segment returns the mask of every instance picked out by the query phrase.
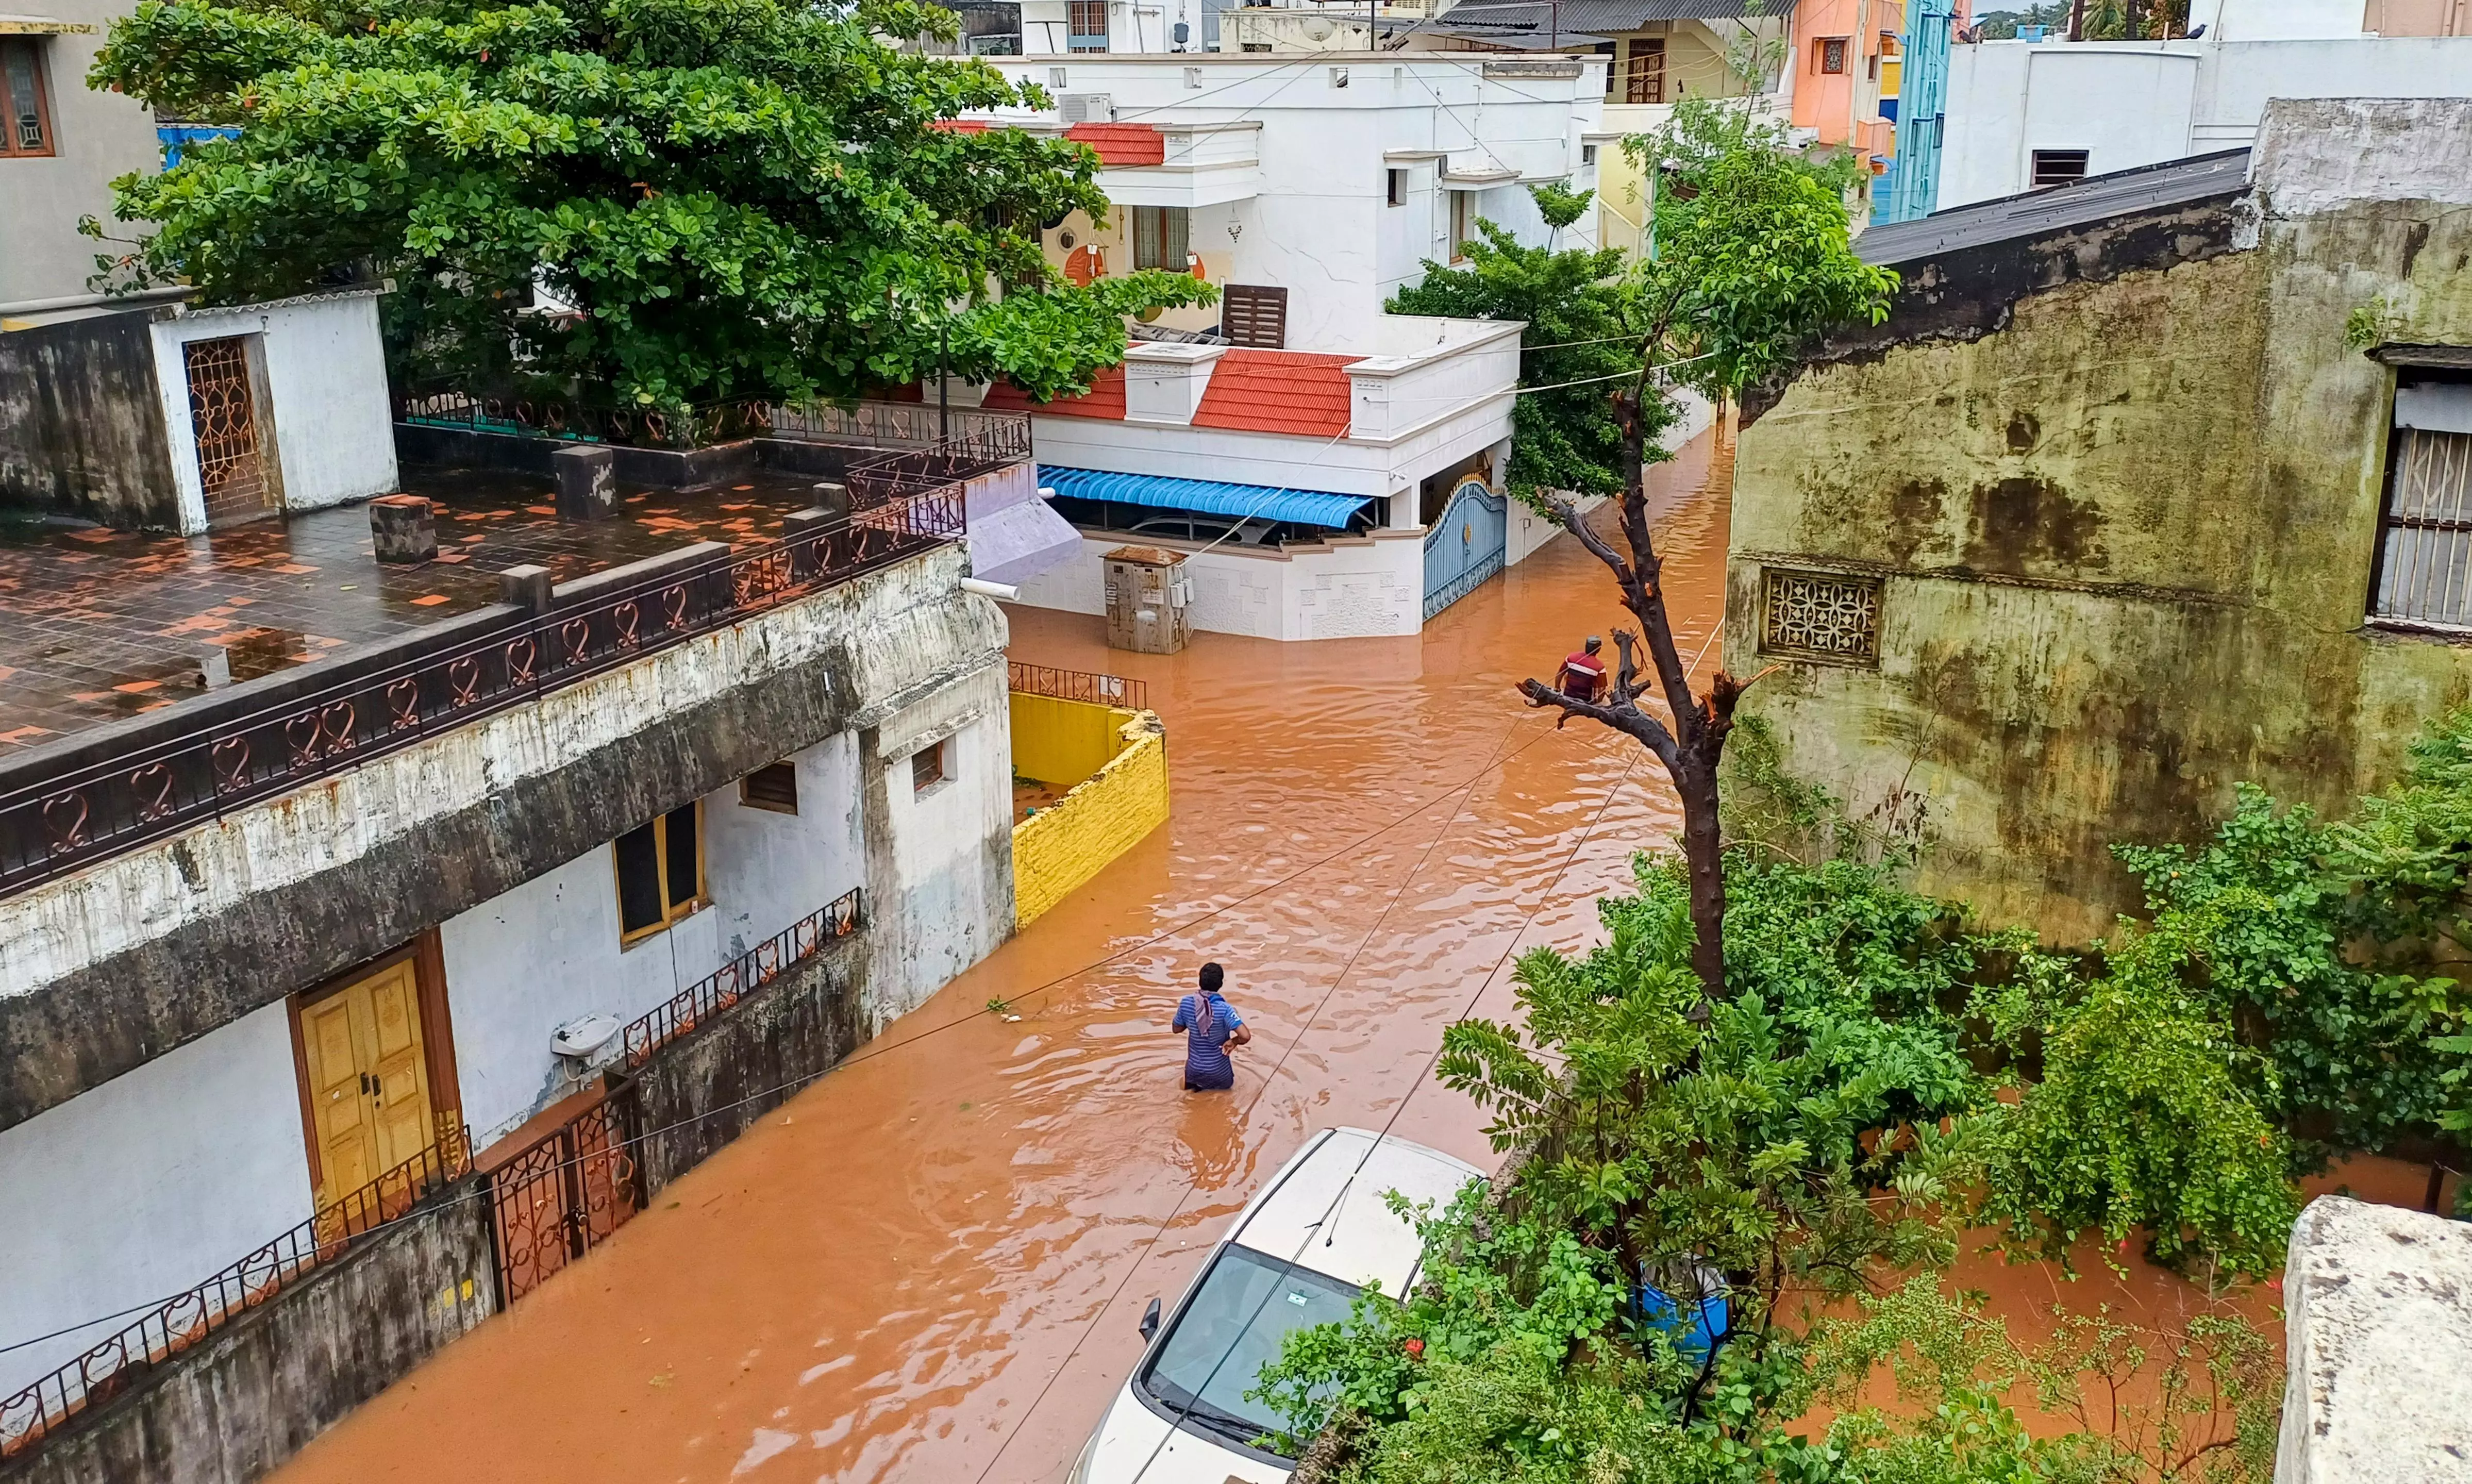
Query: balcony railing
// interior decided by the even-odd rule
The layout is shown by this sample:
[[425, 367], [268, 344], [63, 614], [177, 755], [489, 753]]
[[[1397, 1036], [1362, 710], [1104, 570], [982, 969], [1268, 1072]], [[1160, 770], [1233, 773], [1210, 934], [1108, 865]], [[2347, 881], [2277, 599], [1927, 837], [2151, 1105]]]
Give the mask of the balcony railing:
[[737, 399], [679, 410], [603, 406], [569, 397], [480, 395], [462, 389], [434, 389], [395, 398], [395, 420], [487, 433], [664, 448], [692, 448], [768, 434], [778, 410], [763, 399]]
[[860, 890], [853, 889], [628, 1025], [623, 1032], [624, 1060], [630, 1070], [642, 1067], [654, 1053], [737, 1003], [746, 994], [774, 980], [781, 972], [816, 955], [824, 945], [852, 934], [860, 925]]
[[1146, 682], [1135, 679], [1008, 661], [1008, 687], [1010, 691], [1136, 710], [1149, 710]]
[[471, 1166], [468, 1134], [458, 1124], [440, 1130], [441, 1140], [193, 1287], [169, 1298], [84, 1353], [0, 1401], [0, 1458], [17, 1457], [91, 1408], [101, 1405], [143, 1378], [152, 1368], [197, 1346], [245, 1313], [268, 1302], [312, 1269], [340, 1257], [359, 1238], [408, 1212], [425, 1197], [468, 1173]]
[[862, 443], [896, 449], [922, 449], [959, 440], [1004, 449], [1007, 463], [1030, 456], [1030, 419], [1020, 415], [960, 407], [941, 409], [932, 403], [863, 401], [848, 405], [821, 401], [772, 409], [772, 437], [841, 443]]
[[954, 539], [964, 535], [964, 501], [957, 485], [879, 503], [841, 524], [764, 543], [692, 571], [664, 573], [590, 601], [550, 610], [450, 649], [364, 675], [295, 701], [153, 744], [0, 796], [0, 897], [17, 892], [420, 741]]

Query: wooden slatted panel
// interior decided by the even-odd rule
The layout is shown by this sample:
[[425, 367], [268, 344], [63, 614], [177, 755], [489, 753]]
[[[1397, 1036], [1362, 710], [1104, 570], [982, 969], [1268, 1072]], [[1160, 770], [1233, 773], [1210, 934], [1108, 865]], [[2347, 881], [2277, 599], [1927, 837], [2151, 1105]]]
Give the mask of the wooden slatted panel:
[[1231, 345], [1258, 348], [1284, 349], [1288, 294], [1287, 288], [1233, 284], [1227, 284], [1223, 291], [1223, 331]]

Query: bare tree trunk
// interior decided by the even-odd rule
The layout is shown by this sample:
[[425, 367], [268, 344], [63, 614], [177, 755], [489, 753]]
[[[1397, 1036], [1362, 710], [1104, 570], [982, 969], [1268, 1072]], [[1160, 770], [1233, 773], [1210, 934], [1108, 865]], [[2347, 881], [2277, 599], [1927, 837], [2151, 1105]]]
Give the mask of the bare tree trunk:
[[[1661, 587], [1661, 563], [1647, 518], [1645, 491], [1647, 377], [1635, 387], [1615, 396], [1624, 430], [1624, 487], [1620, 506], [1620, 526], [1628, 557], [1588, 527], [1575, 505], [1551, 500], [1557, 521], [1612, 572], [1625, 608], [1641, 623], [1640, 634], [1618, 629], [1614, 636], [1620, 661], [1604, 693], [1586, 702], [1532, 678], [1517, 686], [1532, 706], [1559, 707], [1564, 719], [1581, 715], [1634, 738], [1657, 756], [1675, 786], [1683, 813], [1681, 843], [1687, 868], [1695, 939], [1693, 964], [1706, 998], [1725, 995], [1723, 926], [1726, 907], [1718, 786], [1719, 766], [1743, 684], [1721, 669], [1703, 697], [1693, 692], [1685, 660], [1678, 651]], [[1671, 725], [1637, 705], [1643, 693], [1664, 701]], [[1643, 636], [1652, 677], [1640, 674], [1637, 651]]]

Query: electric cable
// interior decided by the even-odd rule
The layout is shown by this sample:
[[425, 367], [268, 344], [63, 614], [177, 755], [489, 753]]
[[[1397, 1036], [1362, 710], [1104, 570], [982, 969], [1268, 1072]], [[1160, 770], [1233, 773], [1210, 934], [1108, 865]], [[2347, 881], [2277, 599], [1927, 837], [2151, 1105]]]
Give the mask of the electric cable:
[[[1402, 878], [1371, 926], [1332, 980], [1236, 1120], [1240, 1128], [1248, 1124], [1254, 1110], [1271, 1089], [1294, 1050], [1311, 1032], [1321, 1012], [1351, 972], [1406, 891], [1457, 823], [1466, 801], [1464, 796], [1414, 866]], [[1200, 1179], [1189, 1180], [1166, 1217], [1156, 1223], [1112, 1290], [1095, 1311], [1061, 1361], [1019, 1416], [977, 1477], [976, 1484], [983, 1484], [1012, 1441], [1118, 1300], [1155, 1245], [1200, 1187]], [[1515, 717], [1489, 755], [1486, 772], [1521, 724]]]

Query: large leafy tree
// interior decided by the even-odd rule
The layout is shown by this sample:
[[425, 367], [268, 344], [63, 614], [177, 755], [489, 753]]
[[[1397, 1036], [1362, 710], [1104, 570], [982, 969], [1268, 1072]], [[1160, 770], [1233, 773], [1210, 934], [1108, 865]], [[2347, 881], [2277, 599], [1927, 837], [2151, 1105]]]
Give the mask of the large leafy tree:
[[[950, 31], [951, 12], [909, 0], [868, 0], [853, 8], [744, 0], [149, 0], [115, 27], [91, 80], [170, 112], [241, 128], [237, 138], [193, 147], [174, 171], [115, 181], [117, 215], [156, 228], [103, 261], [115, 281], [187, 278], [215, 302], [291, 295], [358, 269], [394, 279], [384, 307], [397, 379], [503, 382], [518, 374], [547, 376], [622, 402], [679, 405], [730, 397], [856, 394], [936, 371], [1008, 378], [1037, 395], [1077, 388], [1123, 354], [1126, 312], [1206, 298], [1208, 289], [1182, 275], [1140, 274], [1076, 288], [1048, 270], [1035, 227], [1072, 207], [1104, 214], [1090, 152], [1061, 139], [942, 127], [962, 111], [1045, 101], [982, 63], [902, 52], [881, 38]], [[535, 284], [577, 314], [526, 313]]]

